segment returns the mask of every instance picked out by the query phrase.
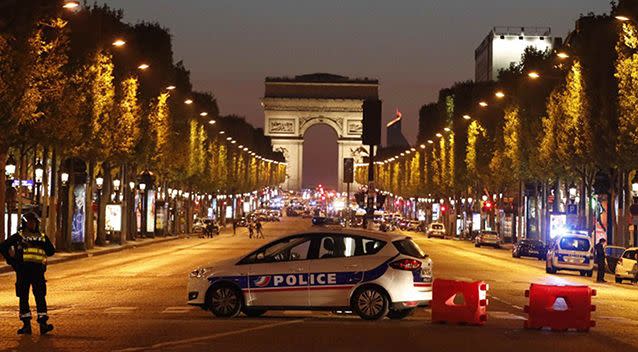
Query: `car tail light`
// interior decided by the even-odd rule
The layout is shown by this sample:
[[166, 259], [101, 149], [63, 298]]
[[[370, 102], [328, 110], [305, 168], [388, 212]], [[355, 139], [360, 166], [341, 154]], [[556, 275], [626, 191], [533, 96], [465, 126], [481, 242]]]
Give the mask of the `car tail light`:
[[403, 259], [390, 263], [390, 266], [395, 269], [401, 270], [412, 271], [417, 270], [421, 268], [422, 264], [420, 261], [412, 259]]

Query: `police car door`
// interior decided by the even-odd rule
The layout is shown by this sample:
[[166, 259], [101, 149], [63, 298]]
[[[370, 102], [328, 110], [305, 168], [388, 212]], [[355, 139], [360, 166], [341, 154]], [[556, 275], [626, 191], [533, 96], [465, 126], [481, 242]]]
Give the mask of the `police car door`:
[[256, 262], [250, 265], [249, 272], [249, 290], [248, 305], [253, 306], [288, 307], [303, 307], [308, 306], [308, 255], [310, 247], [310, 237], [300, 236], [291, 236], [275, 242], [263, 250], [260, 258], [259, 253]]
[[357, 246], [362, 246], [365, 241], [371, 240], [358, 237], [335, 234], [325, 234], [320, 240], [318, 258], [310, 261], [309, 276], [309, 288], [310, 306], [315, 307], [345, 307], [349, 306], [350, 293], [355, 286], [362, 281], [366, 271], [372, 270], [384, 262], [374, 255], [364, 255], [356, 251]]

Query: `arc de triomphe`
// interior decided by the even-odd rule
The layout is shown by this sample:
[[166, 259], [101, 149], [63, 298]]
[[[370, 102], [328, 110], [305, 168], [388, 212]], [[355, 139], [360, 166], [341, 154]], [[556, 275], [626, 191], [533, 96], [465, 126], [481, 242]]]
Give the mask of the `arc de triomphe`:
[[287, 177], [283, 187], [288, 190], [298, 190], [302, 187], [303, 153], [304, 134], [311, 127], [317, 124], [324, 124], [333, 128], [338, 137], [338, 191], [343, 192], [347, 188], [343, 182], [343, 158], [354, 157], [356, 162], [361, 162], [368, 152], [368, 148], [363, 145], [361, 140], [362, 130], [362, 104], [365, 99], [371, 98], [378, 99], [378, 80], [362, 79], [351, 79], [347, 77], [329, 74], [311, 74], [287, 78], [265, 78], [265, 93], [262, 102], [265, 115], [265, 134], [271, 137], [274, 150], [283, 152], [287, 162]]

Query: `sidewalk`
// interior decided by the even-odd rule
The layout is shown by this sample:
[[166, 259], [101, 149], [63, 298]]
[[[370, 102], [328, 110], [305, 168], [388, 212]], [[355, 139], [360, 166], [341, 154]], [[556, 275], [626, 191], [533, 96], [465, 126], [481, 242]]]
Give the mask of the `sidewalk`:
[[[159, 237], [148, 239], [140, 239], [128, 242], [123, 245], [112, 245], [101, 247], [96, 247], [92, 249], [80, 252], [58, 252], [48, 260], [48, 265], [52, 265], [64, 262], [95, 256], [105, 255], [122, 251], [128, 249], [137, 248], [179, 239], [186, 236], [169, 236], [167, 237]], [[0, 265], [0, 274], [13, 271], [11, 267], [4, 262], [4, 258], [0, 254], [0, 259], [2, 262]]]

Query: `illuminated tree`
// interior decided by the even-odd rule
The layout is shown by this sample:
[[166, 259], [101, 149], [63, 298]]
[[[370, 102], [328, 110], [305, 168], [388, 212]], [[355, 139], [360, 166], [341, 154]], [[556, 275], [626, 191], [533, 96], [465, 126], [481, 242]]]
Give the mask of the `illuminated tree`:
[[627, 22], [622, 24], [622, 31], [616, 46], [616, 50], [618, 57], [616, 63], [616, 71], [615, 76], [618, 81], [618, 108], [619, 116], [618, 137], [616, 145], [616, 149], [620, 158], [622, 166], [627, 170], [638, 169], [638, 50], [638, 28], [630, 22]]

